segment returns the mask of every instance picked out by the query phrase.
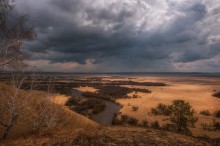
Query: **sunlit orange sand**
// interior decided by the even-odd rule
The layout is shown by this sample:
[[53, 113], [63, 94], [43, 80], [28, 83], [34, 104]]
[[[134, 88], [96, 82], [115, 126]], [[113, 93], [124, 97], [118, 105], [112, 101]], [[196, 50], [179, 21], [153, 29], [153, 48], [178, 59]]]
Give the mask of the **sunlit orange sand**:
[[[209, 116], [209, 117], [201, 115], [198, 113], [204, 110], [208, 110], [212, 113], [220, 109], [220, 99], [212, 96], [213, 92], [220, 89], [218, 83], [220, 83], [220, 79], [205, 78], [199, 79], [201, 78], [190, 78], [186, 79], [177, 77], [137, 77], [133, 81], [138, 81], [145, 82], [143, 81], [155, 82], [163, 82], [169, 84], [169, 86], [161, 87], [156, 87], [132, 86], [133, 87], [148, 89], [152, 91], [152, 94], [138, 92], [137, 94], [142, 98], [128, 99], [120, 99], [116, 101], [123, 105], [123, 108], [121, 109], [121, 113], [136, 118], [140, 121], [144, 120], [148, 120], [150, 122], [157, 120], [162, 124], [165, 122], [162, 119], [166, 118], [162, 116], [154, 116], [149, 114], [152, 108], [157, 107], [158, 103], [169, 104], [174, 100], [178, 99], [182, 99], [188, 101], [192, 106], [194, 108], [199, 119], [196, 126], [198, 128], [192, 130], [195, 135], [202, 135], [207, 134], [216, 137], [220, 135], [220, 132], [209, 132], [205, 131], [201, 132], [201, 123], [212, 123], [214, 116]], [[132, 111], [132, 106], [138, 106], [139, 108], [137, 112]], [[128, 95], [131, 96], [136, 93], [132, 93]], [[200, 84], [200, 82], [204, 82], [204, 84]]]
[[69, 98], [69, 96], [57, 94], [55, 96], [54, 94], [52, 101], [57, 104], [61, 105], [65, 105], [66, 102]]
[[98, 90], [92, 87], [90, 87], [86, 86], [88, 87], [85, 87], [73, 88], [76, 89], [82, 92], [94, 92]]

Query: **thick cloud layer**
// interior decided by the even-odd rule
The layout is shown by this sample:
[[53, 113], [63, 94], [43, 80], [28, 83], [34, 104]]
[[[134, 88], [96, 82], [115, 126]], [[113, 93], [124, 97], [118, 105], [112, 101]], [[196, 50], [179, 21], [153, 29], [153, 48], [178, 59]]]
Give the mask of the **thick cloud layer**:
[[95, 71], [99, 72], [130, 71], [207, 71], [220, 71], [220, 3], [216, 0], [122, 0], [36, 0], [17, 0], [17, 9], [21, 12], [28, 13], [31, 20], [36, 27], [38, 36], [35, 41], [26, 43], [25, 49], [29, 51], [42, 52], [34, 54], [30, 63], [45, 71], [63, 71], [74, 72]]

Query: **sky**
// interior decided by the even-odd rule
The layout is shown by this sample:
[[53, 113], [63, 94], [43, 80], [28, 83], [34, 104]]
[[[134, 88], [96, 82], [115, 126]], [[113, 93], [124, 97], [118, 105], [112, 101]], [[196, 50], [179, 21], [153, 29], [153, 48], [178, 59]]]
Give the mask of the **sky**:
[[37, 36], [35, 40], [24, 43], [23, 49], [32, 53], [32, 58], [27, 62], [41, 71], [74, 72], [220, 72], [220, 4], [219, 0], [16, 0], [16, 9], [21, 13], [27, 13], [30, 22], [34, 25]]

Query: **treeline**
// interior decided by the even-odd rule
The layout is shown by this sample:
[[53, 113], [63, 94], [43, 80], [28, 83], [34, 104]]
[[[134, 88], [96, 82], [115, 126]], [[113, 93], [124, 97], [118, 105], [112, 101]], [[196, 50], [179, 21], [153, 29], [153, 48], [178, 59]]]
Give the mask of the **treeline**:
[[99, 88], [98, 86], [98, 91], [96, 92], [84, 92], [83, 91], [82, 96], [92, 98], [97, 98], [106, 100], [115, 101], [116, 99], [123, 98], [128, 98], [128, 95], [126, 94], [133, 92], [133, 89], [125, 87], [117, 86], [100, 86]]
[[125, 98], [130, 98], [127, 94], [134, 92], [134, 91], [137, 92], [151, 93], [151, 91], [146, 89], [135, 88], [131, 88], [119, 86], [101, 86], [97, 87], [98, 91], [94, 92], [84, 92], [83, 91], [82, 96], [92, 98], [97, 98], [106, 100], [115, 101], [116, 99]]

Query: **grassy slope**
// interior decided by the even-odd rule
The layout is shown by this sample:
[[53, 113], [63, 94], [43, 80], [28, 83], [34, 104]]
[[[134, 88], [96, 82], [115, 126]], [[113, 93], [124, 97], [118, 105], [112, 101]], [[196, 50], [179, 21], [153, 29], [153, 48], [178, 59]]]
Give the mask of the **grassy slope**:
[[62, 115], [63, 113], [63, 119], [61, 123], [58, 123], [64, 125], [61, 127], [66, 128], [76, 129], [83, 128], [87, 128], [94, 127], [98, 126], [98, 124], [87, 118], [66, 108], [64, 108]]
[[[56, 129], [62, 129], [64, 128], [74, 130], [82, 128], [89, 128], [98, 126], [98, 124], [87, 118], [64, 107], [64, 106], [59, 105], [52, 102], [51, 103], [54, 107], [55, 108], [59, 108], [59, 122], [56, 127]], [[23, 125], [22, 122], [27, 120], [30, 115], [31, 118], [31, 115], [35, 113], [36, 108], [36, 101], [42, 100], [43, 102], [45, 99], [45, 93], [40, 91], [35, 91], [29, 101], [30, 101], [28, 105], [29, 107], [21, 117], [20, 116], [16, 125], [12, 130], [10, 134], [10, 138], [14, 138], [25, 135], [29, 135], [28, 129], [29, 131], [29, 125], [27, 124]], [[6, 85], [0, 84], [0, 90], [6, 92], [13, 92], [12, 88], [11, 87]], [[0, 135], [2, 135], [2, 128], [0, 125]], [[21, 94], [26, 94], [26, 91], [22, 91]], [[0, 101], [2, 101], [1, 99], [1, 95], [0, 97]]]
[[84, 146], [95, 145], [102, 146], [106, 145], [113, 146], [118, 145], [122, 146], [133, 145], [175, 145], [198, 145], [196, 146], [203, 145], [210, 145], [200, 141], [196, 139], [185, 136], [157, 130], [153, 129], [136, 128], [116, 127], [101, 128], [92, 129], [92, 128], [85, 130], [71, 131], [67, 130], [58, 132], [52, 136], [52, 135], [35, 138], [22, 139], [14, 141], [8, 141], [1, 145], [9, 145], [7, 146], [14, 145], [18, 146], [33, 145], [61, 145], [65, 146], [72, 145], [86, 145]]

